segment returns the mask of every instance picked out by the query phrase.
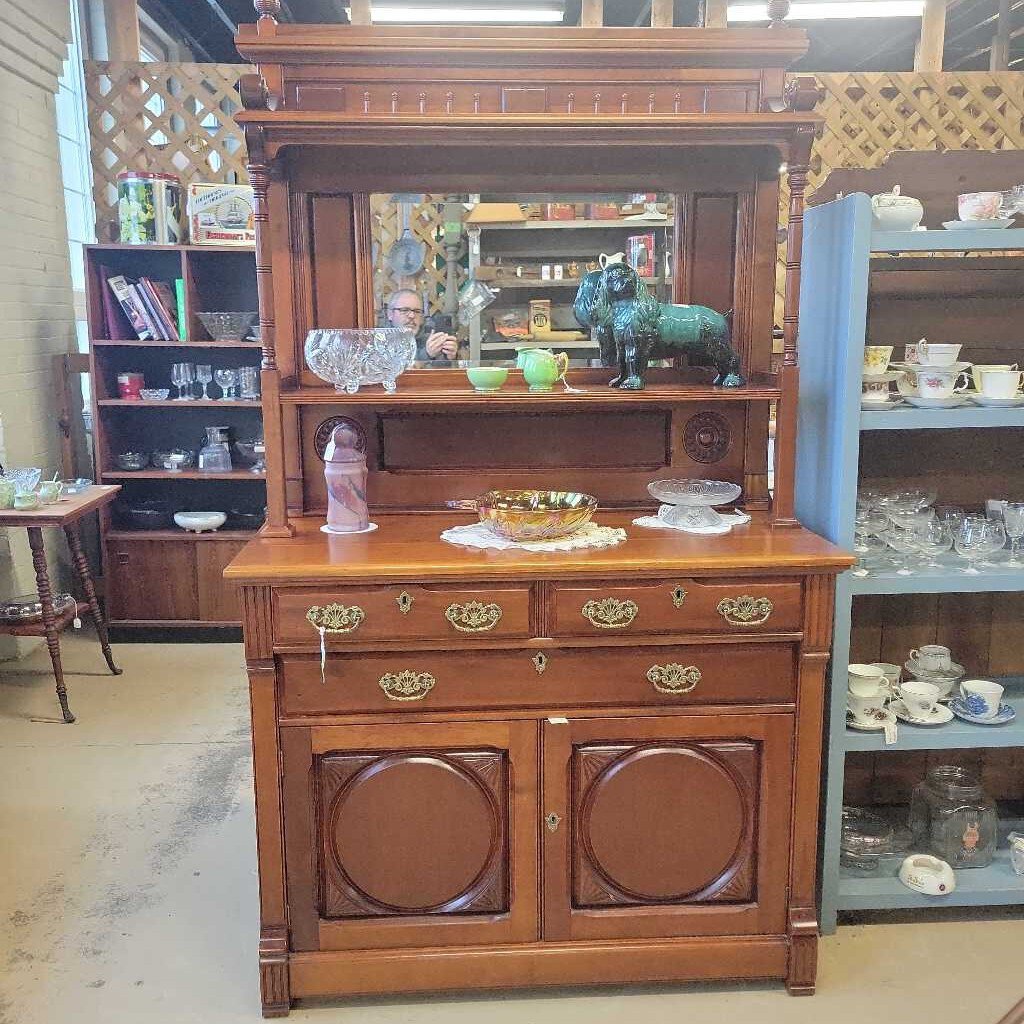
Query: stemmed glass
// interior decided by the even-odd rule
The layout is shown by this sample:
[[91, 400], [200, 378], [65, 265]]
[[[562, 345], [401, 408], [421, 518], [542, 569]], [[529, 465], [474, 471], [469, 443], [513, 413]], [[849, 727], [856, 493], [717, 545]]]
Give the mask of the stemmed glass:
[[1024, 534], [1024, 503], [1018, 502], [1007, 502], [1003, 507], [1003, 519], [1005, 531], [1011, 542], [1010, 553], [1010, 558], [1006, 565], [1014, 568], [1021, 567], [1023, 563], [1018, 558], [1018, 549], [1019, 543]]
[[[191, 385], [195, 380], [195, 369], [192, 363], [173, 363], [171, 370], [171, 382], [178, 390], [177, 401], [191, 400]], [[187, 395], [182, 392], [187, 386], [190, 391]]]
[[968, 574], [978, 574], [979, 570], [974, 564], [982, 559], [989, 553], [992, 534], [990, 528], [992, 523], [983, 516], [971, 515], [965, 516], [954, 538], [954, 546], [957, 553], [969, 563], [962, 571]]
[[214, 378], [215, 382], [222, 391], [222, 399], [226, 400], [231, 397], [231, 389], [235, 381], [235, 371], [231, 369], [217, 369], [214, 374]]
[[898, 575], [909, 575], [915, 573], [910, 563], [910, 557], [920, 551], [914, 531], [894, 525], [884, 536], [890, 547], [900, 554], [899, 566], [896, 571]]
[[949, 526], [942, 520], [936, 519], [916, 524], [913, 528], [912, 532], [918, 548], [929, 559], [925, 563], [926, 568], [944, 568], [939, 559], [939, 555], [950, 550], [953, 544], [953, 535]]
[[[1007, 534], [1004, 523], [996, 520], [989, 520], [986, 536], [985, 554], [991, 556], [1005, 547]], [[988, 568], [997, 568], [996, 564], [992, 562], [990, 558], [983, 558], [979, 565]]]
[[208, 386], [213, 380], [213, 373], [211, 365], [201, 364], [196, 366], [195, 373], [195, 380], [202, 385], [202, 400], [209, 400], [208, 391]]
[[861, 536], [855, 548], [857, 555], [857, 562], [853, 570], [853, 575], [860, 577], [871, 576], [873, 568], [877, 568], [881, 557], [888, 551], [888, 544], [884, 537], [876, 534], [867, 533]]

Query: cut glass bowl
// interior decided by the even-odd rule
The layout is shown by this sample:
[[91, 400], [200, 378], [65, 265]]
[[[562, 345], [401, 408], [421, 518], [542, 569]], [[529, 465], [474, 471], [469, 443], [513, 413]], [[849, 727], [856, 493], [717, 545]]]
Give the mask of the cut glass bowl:
[[197, 316], [213, 340], [220, 341], [241, 341], [258, 317], [258, 313], [254, 311], [214, 311], [212, 312], [197, 312]]
[[331, 384], [339, 391], [354, 394], [364, 385], [382, 384], [388, 393], [396, 390], [398, 377], [414, 363], [416, 355], [416, 340], [413, 332], [398, 328], [354, 329], [326, 329], [310, 330], [303, 349], [307, 364], [317, 376]]

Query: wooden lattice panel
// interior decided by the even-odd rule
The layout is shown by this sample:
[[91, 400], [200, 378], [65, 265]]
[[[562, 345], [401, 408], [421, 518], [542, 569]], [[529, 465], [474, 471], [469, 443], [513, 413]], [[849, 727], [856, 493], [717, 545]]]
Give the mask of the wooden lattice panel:
[[[418, 196], [419, 202], [407, 205], [409, 230], [413, 238], [425, 246], [424, 265], [417, 274], [407, 277], [396, 275], [388, 264], [386, 257], [392, 246], [403, 236], [403, 220], [401, 203], [393, 202], [390, 194], [373, 194], [371, 198], [371, 231], [373, 244], [374, 287], [375, 309], [382, 310], [387, 297], [398, 288], [410, 288], [427, 297], [427, 313], [444, 312], [446, 267], [443, 239], [443, 220], [445, 196], [427, 194]], [[467, 271], [460, 263], [458, 267], [457, 286], [462, 286]]]
[[184, 186], [194, 181], [240, 183], [247, 182], [245, 141], [233, 115], [242, 108], [237, 89], [239, 76], [252, 70], [247, 65], [140, 62], [85, 62], [85, 68], [98, 239], [117, 238], [117, 174], [125, 170], [143, 170], [177, 174]]
[[[961, 149], [986, 151], [1019, 150], [1024, 144], [1024, 76], [1015, 72], [947, 72], [935, 73], [875, 72], [823, 74], [815, 76], [824, 93], [815, 110], [825, 117], [825, 128], [812, 151], [808, 191], [813, 191], [835, 168], [877, 168], [893, 151], [943, 151]], [[784, 276], [784, 246], [780, 244], [776, 266], [776, 323], [782, 323]], [[784, 226], [789, 196], [783, 180], [779, 224]]]

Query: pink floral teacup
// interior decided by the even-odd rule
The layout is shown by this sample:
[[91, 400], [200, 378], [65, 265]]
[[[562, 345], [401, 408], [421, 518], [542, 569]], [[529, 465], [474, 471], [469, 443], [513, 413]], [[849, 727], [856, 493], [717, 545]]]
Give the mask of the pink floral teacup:
[[959, 219], [963, 221], [970, 221], [999, 219], [1003, 212], [1003, 193], [995, 191], [959, 194], [957, 207]]

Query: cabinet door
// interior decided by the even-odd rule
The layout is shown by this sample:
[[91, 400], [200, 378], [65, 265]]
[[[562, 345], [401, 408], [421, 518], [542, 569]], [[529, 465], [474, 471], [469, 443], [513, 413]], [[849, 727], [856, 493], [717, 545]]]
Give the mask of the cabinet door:
[[720, 715], [551, 721], [544, 724], [544, 937], [548, 939], [597, 939], [718, 934], [784, 933], [791, 807], [792, 718], [783, 714]]
[[108, 542], [106, 568], [109, 617], [112, 622], [129, 620], [154, 621], [197, 620], [199, 616], [196, 576], [195, 543], [124, 539]]
[[236, 540], [208, 540], [196, 543], [197, 580], [199, 616], [204, 622], [219, 622], [238, 623], [241, 617], [236, 587], [223, 578], [224, 568], [248, 542]]
[[379, 725], [283, 729], [286, 861], [293, 948], [311, 950], [533, 941], [537, 938], [537, 723], [475, 723]]

